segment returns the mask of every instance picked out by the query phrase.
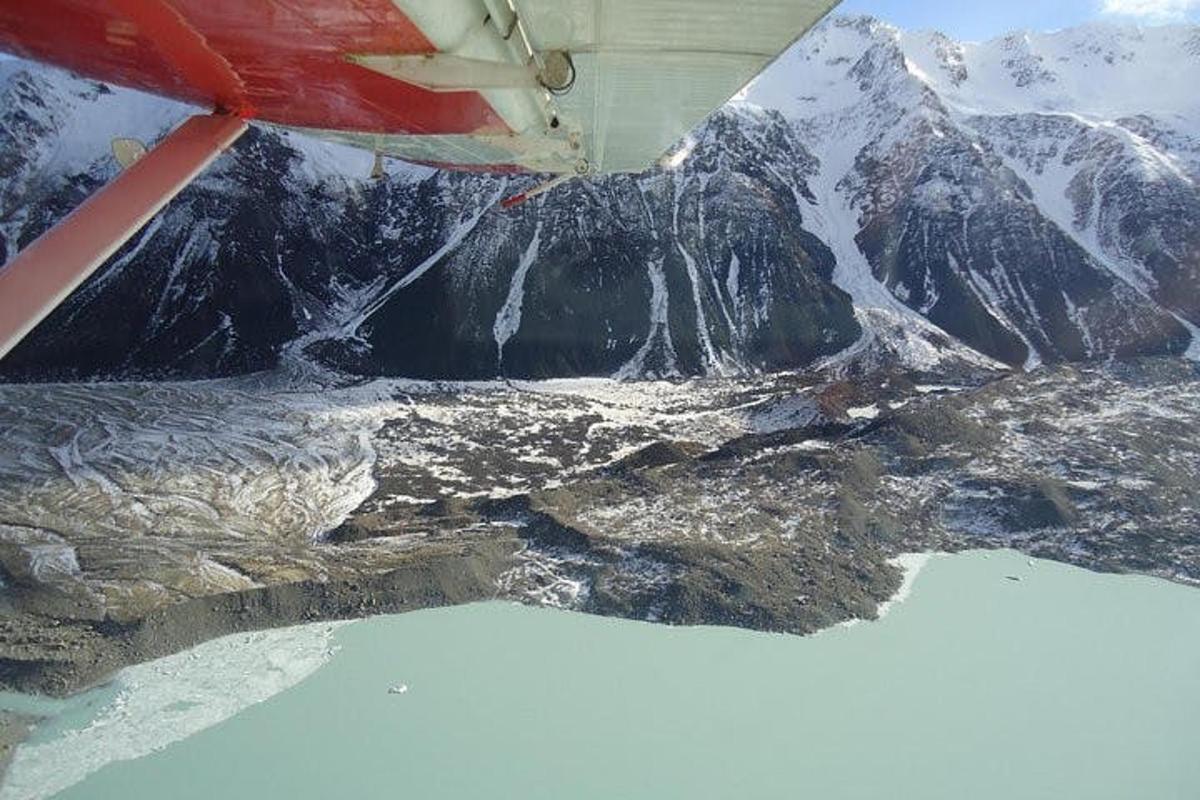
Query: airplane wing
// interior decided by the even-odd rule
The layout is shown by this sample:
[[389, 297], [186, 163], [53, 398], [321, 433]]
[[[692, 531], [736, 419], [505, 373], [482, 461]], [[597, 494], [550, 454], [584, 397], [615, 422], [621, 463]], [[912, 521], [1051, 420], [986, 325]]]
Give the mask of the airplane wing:
[[730, 97], [837, 4], [838, 0], [293, 0], [20, 0], [0, 3], [0, 50], [56, 64], [95, 79], [157, 93], [256, 121], [290, 127], [412, 161], [473, 170], [578, 174], [643, 171], [693, 126]]
[[147, 153], [129, 153], [123, 173], [0, 269], [0, 359], [246, 129], [247, 120], [287, 127], [420, 163], [479, 171], [555, 173], [556, 179], [504, 202], [513, 205], [571, 176], [642, 171], [830, 10], [837, 0], [297, 0], [0, 0], [0, 50], [55, 64], [92, 78], [156, 93], [214, 110], [214, 114], [193, 116]]

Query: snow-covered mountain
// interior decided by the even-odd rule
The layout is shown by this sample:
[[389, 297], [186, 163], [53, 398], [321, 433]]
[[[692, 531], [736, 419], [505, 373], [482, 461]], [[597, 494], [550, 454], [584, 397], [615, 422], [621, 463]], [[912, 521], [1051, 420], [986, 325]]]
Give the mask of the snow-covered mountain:
[[[839, 358], [894, 361], [924, 369], [949, 362], [1031, 364], [1155, 353], [1195, 353], [1200, 313], [1200, 105], [1191, 89], [1200, 79], [1200, 28], [1094, 26], [967, 45], [934, 33], [906, 33], [870, 18], [833, 18], [814, 31], [681, 146], [689, 155], [674, 169], [574, 182], [510, 212], [495, 203], [533, 180], [441, 173], [394, 163], [383, 181], [367, 181], [371, 157], [266, 128], [256, 129], [153, 222], [7, 359], [0, 371], [9, 378], [231, 374], [269, 366], [283, 354], [304, 352], [356, 371], [434, 377], [726, 374], [802, 367]], [[189, 111], [174, 103], [84, 81], [44, 67], [7, 60], [0, 65], [0, 242], [8, 257], [116, 171], [106, 150], [116, 134], [154, 139]]]
[[870, 18], [837, 19], [816, 31], [749, 90], [748, 100], [784, 110], [820, 165], [812, 204], [825, 219], [815, 230], [839, 256], [838, 282], [863, 306], [901, 304], [982, 351], [1010, 363], [1085, 359], [1188, 346], [1200, 320], [1200, 195], [1195, 184], [1200, 173], [1200, 102], [1189, 88], [1200, 76], [1200, 29], [1193, 26], [1152, 28], [1094, 25], [1043, 35], [1015, 34], [983, 44], [959, 44], [938, 33], [906, 33]]

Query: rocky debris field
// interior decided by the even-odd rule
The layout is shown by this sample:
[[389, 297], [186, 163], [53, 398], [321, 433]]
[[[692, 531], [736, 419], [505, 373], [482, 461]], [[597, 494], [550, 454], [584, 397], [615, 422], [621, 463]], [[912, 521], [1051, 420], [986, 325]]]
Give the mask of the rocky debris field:
[[651, 383], [588, 380], [459, 384], [388, 380], [352, 383], [293, 371], [197, 383], [0, 386], [0, 684], [62, 695], [94, 682], [118, 668], [234, 631], [500, 597], [673, 624], [720, 624], [805, 634], [850, 619], [871, 618], [901, 583], [896, 557], [907, 552], [1002, 546], [1099, 570], [1140, 573], [1200, 584], [1200, 370], [1183, 359], [1149, 359], [1095, 365], [1060, 365], [1018, 374], [960, 370], [951, 376], [880, 369]]

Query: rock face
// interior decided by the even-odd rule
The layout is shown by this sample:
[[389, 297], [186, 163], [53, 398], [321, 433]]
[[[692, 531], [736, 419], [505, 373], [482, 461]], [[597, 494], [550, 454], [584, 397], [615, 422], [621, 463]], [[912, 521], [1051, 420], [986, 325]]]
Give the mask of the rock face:
[[677, 170], [568, 185], [516, 213], [485, 213], [438, 268], [382, 303], [368, 321], [369, 354], [360, 369], [441, 377], [467, 377], [619, 374], [628, 377], [722, 374], [803, 366], [848, 347], [861, 336], [848, 296], [831, 282], [835, 259], [825, 245], [805, 229], [793, 195], [813, 161], [780, 114], [750, 110], [729, 110], [718, 115], [704, 128], [686, 165]]
[[[227, 376], [268, 367], [301, 350], [359, 373], [442, 378], [721, 375], [804, 367], [864, 342], [915, 336], [934, 355], [961, 342], [992, 360], [1018, 365], [1188, 351], [1200, 316], [1200, 112], [1189, 91], [1200, 74], [1195, 28], [1086, 27], [1043, 36], [1015, 35], [983, 44], [960, 44], [938, 34], [909, 34], [868, 18], [834, 18], [816, 30], [681, 146], [690, 153], [677, 168], [570, 183], [510, 213], [495, 204], [532, 180], [449, 174], [395, 164], [382, 182], [366, 181], [370, 157], [257, 127], [95, 275], [0, 366], [3, 379]], [[9, 257], [115, 173], [106, 149], [113, 135], [156, 137], [189, 111], [176, 104], [83, 81], [46, 68], [10, 60], [0, 65], [0, 251]]]

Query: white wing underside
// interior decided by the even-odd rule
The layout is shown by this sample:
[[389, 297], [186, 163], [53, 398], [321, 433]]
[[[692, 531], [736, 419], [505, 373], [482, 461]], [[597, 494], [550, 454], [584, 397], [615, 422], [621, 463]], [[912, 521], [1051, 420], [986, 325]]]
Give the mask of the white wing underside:
[[[393, 0], [447, 58], [422, 64], [384, 64], [364, 58], [364, 65], [425, 86], [440, 69], [447, 75], [442, 90], [479, 90], [512, 132], [448, 136], [385, 136], [321, 131], [317, 134], [411, 160], [481, 168], [505, 166], [531, 171], [596, 173], [639, 172], [651, 166], [696, 125], [735, 94], [836, 5], [836, 0], [526, 0], [436, 0]], [[552, 95], [532, 81], [518, 78], [530, 52], [564, 51], [570, 55], [575, 68], [574, 85], [562, 95]]]

